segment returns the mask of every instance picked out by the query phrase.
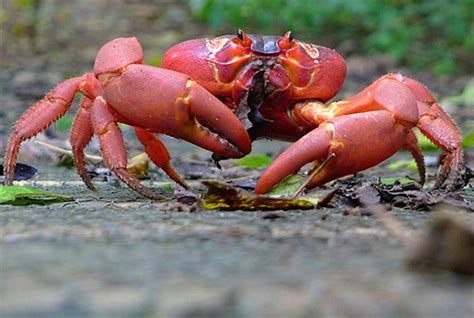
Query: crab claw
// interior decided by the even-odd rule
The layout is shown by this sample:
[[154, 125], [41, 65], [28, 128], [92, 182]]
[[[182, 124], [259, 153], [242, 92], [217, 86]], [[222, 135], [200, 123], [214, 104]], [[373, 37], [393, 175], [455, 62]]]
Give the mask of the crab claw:
[[[305, 164], [313, 162], [316, 168], [324, 162], [328, 163], [307, 183], [309, 189], [340, 177], [358, 172], [373, 166], [387, 159], [398, 150], [406, 147], [409, 137], [409, 130], [402, 125], [398, 124], [390, 113], [384, 110], [341, 116], [329, 121], [308, 133], [282, 153], [264, 173], [256, 185], [255, 193], [265, 193], [269, 191], [279, 182], [289, 175], [297, 173]], [[326, 161], [330, 156], [335, 158], [329, 162]], [[386, 140], [391, 140], [387, 144]]]
[[251, 151], [251, 140], [246, 130], [237, 117], [225, 104], [188, 76], [170, 70], [143, 65], [134, 64], [129, 66], [118, 76], [114, 73], [107, 73], [98, 75], [105, 87], [104, 91], [106, 100], [117, 111], [120, 121], [142, 128], [152, 133], [158, 133], [165, 134], [188, 141], [196, 145], [229, 158], [240, 158]]
[[251, 151], [251, 140], [245, 128], [236, 115], [219, 100], [194, 81], [188, 80], [186, 84], [187, 93], [185, 97], [181, 98], [178, 103], [188, 104], [191, 118], [188, 124], [179, 131], [179, 137], [201, 147], [227, 158], [239, 158], [247, 154]]

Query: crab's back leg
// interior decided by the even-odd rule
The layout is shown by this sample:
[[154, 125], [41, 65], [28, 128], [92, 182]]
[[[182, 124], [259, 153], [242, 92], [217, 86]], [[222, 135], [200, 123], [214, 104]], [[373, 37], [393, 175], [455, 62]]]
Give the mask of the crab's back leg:
[[450, 191], [456, 187], [456, 184], [461, 175], [461, 171], [463, 164], [463, 158], [462, 141], [460, 131], [456, 124], [446, 112], [442, 109], [428, 89], [422, 84], [410, 78], [403, 77], [402, 82], [416, 95], [419, 115], [417, 126], [423, 134], [427, 136], [435, 145], [445, 151], [446, 155], [439, 169], [439, 175], [434, 188], [440, 187]]
[[5, 160], [5, 185], [11, 185], [13, 177], [17, 154], [22, 142], [34, 136], [43, 130], [66, 113], [72, 103], [74, 96], [81, 88], [81, 84], [85, 83], [85, 76], [68, 79], [59, 84], [48, 93], [45, 97], [30, 108], [19, 118], [15, 124], [7, 145]]
[[91, 110], [91, 119], [94, 132], [98, 137], [104, 161], [110, 170], [115, 173], [117, 177], [128, 185], [131, 189], [144, 196], [156, 200], [161, 200], [164, 198], [142, 185], [136, 176], [127, 171], [127, 155], [123, 138], [122, 133], [113, 114], [110, 110], [108, 104], [102, 96], [98, 96], [93, 102]]
[[173, 180], [185, 188], [189, 190], [189, 187], [183, 179], [179, 175], [174, 169], [170, 161], [171, 159], [169, 153], [166, 148], [162, 141], [157, 138], [153, 133], [149, 132], [143, 128], [135, 127], [136, 136], [143, 145], [145, 147], [145, 151], [152, 161], [159, 167]]
[[95, 188], [92, 183], [91, 177], [87, 174], [84, 156], [84, 149], [90, 141], [93, 136], [93, 130], [90, 115], [90, 109], [92, 105], [92, 101], [89, 97], [84, 96], [79, 109], [74, 119], [70, 135], [70, 141], [72, 148], [74, 161], [79, 175], [90, 190], [95, 191]]

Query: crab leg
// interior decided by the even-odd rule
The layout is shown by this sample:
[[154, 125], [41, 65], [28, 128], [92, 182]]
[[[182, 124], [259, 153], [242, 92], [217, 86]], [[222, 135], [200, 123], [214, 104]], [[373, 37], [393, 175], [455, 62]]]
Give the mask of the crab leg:
[[415, 135], [412, 130], [410, 130], [407, 135], [407, 136], [404, 147], [402, 148], [410, 152], [416, 162], [420, 178], [420, 184], [423, 186], [426, 180], [426, 171], [424, 161], [424, 157], [417, 143], [417, 139]]
[[72, 148], [74, 161], [79, 175], [90, 190], [95, 191], [91, 178], [87, 173], [83, 150], [90, 141], [93, 136], [93, 130], [90, 115], [90, 109], [92, 105], [92, 100], [85, 96], [84, 97], [73, 123], [70, 135], [70, 141]]
[[419, 114], [420, 118], [417, 125], [421, 132], [426, 136], [437, 146], [443, 150], [447, 154], [439, 168], [439, 176], [434, 188], [445, 188], [447, 192], [454, 189], [456, 182], [460, 175], [463, 164], [463, 156], [460, 130], [451, 118], [440, 106], [426, 87], [420, 83], [410, 78], [404, 77], [403, 82], [416, 96]]
[[52, 123], [65, 114], [69, 108], [73, 100], [74, 96], [80, 89], [81, 84], [86, 80], [84, 76], [69, 79], [59, 84], [48, 93], [45, 97], [30, 108], [21, 116], [15, 124], [7, 146], [5, 160], [5, 185], [11, 185], [13, 177], [17, 154], [21, 144], [25, 140], [31, 138], [46, 128]]
[[189, 190], [189, 187], [183, 179], [177, 173], [172, 166], [170, 160], [170, 156], [164, 144], [154, 134], [147, 131], [141, 128], [135, 127], [136, 136], [139, 140], [145, 147], [145, 151], [152, 161], [159, 167], [173, 180], [185, 188]]
[[137, 177], [127, 171], [127, 155], [122, 134], [117, 124], [116, 119], [109, 109], [106, 101], [99, 95], [94, 101], [91, 110], [91, 119], [94, 132], [99, 138], [100, 145], [104, 160], [109, 169], [116, 174], [118, 178], [124, 182], [132, 189], [142, 195], [151, 199], [157, 200], [161, 200], [164, 198], [141, 184]]

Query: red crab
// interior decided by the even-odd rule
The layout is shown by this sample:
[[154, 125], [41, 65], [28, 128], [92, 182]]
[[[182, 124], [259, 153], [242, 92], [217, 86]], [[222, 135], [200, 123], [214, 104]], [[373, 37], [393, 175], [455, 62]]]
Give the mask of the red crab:
[[282, 36], [254, 36], [240, 31], [236, 34], [209, 39], [194, 39], [177, 44], [166, 52], [160, 68], [144, 65], [142, 47], [136, 38], [117, 38], [105, 44], [98, 52], [93, 72], [61, 82], [41, 100], [25, 112], [16, 123], [8, 143], [5, 161], [5, 184], [11, 184], [18, 150], [22, 142], [40, 132], [67, 112], [76, 93], [82, 93], [83, 99], [71, 130], [71, 142], [78, 173], [89, 188], [94, 189], [90, 178], [86, 172], [83, 150], [94, 134], [98, 136], [105, 163], [123, 181], [131, 188], [146, 197], [159, 198], [157, 194], [145, 187], [126, 170], [127, 156], [122, 135], [117, 123], [121, 122], [135, 127], [135, 131], [151, 160], [182, 186], [188, 186], [172, 168], [167, 150], [155, 134], [165, 134], [188, 141], [213, 152], [215, 159], [236, 158], [244, 156], [251, 151], [251, 141], [260, 138], [271, 138], [296, 142], [273, 162], [257, 183], [256, 193], [265, 193], [285, 177], [296, 172], [306, 163], [313, 162], [313, 169], [320, 166], [307, 187], [313, 187], [345, 175], [352, 174], [380, 163], [402, 148], [410, 151], [418, 165], [422, 183], [425, 173], [422, 154], [417, 144], [412, 128], [416, 127], [446, 153], [436, 185], [452, 191], [460, 175], [463, 159], [460, 134], [456, 125], [437, 103], [431, 93], [419, 82], [398, 74], [386, 74], [358, 94], [345, 100], [324, 104], [336, 95], [345, 80], [346, 67], [343, 58], [331, 49], [293, 39], [291, 31]]

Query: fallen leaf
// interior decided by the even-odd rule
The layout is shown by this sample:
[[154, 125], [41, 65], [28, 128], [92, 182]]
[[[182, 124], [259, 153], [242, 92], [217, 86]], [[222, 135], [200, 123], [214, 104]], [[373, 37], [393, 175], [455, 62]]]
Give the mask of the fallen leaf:
[[418, 131], [414, 134], [416, 135], [418, 147], [423, 151], [429, 152], [430, 151], [439, 151], [439, 148], [432, 143], [426, 136], [421, 133], [421, 132]]
[[404, 177], [402, 178], [380, 178], [380, 183], [387, 186], [400, 185], [405, 185], [409, 184], [416, 183], [416, 180], [413, 179], [408, 177]]
[[147, 154], [145, 153], [141, 153], [133, 157], [128, 160], [127, 170], [131, 173], [139, 178], [143, 178], [147, 176], [148, 169], [149, 165], [149, 160], [150, 160]]
[[306, 209], [314, 209], [314, 204], [306, 200], [298, 199], [293, 199], [273, 198], [261, 195], [257, 195], [239, 188], [232, 187], [215, 181], [203, 181], [202, 183], [209, 189], [201, 201], [201, 207], [212, 210], [223, 210], [227, 211], [242, 210], [246, 211], [267, 210], [283, 210]]
[[463, 136], [462, 143], [463, 148], [466, 149], [474, 148], [474, 131], [471, 131], [469, 132]]
[[428, 211], [437, 204], [443, 202], [454, 206], [463, 208], [469, 211], [473, 211], [474, 207], [470, 204], [459, 194], [434, 191], [432, 192], [423, 190], [420, 184], [409, 178], [395, 179], [397, 178], [373, 178], [368, 180], [356, 182], [349, 180], [341, 185], [337, 190], [336, 195], [337, 206], [341, 208], [351, 208], [371, 205], [379, 203], [388, 203], [392, 206], [406, 209], [422, 211]]
[[418, 168], [416, 163], [414, 160], [410, 159], [406, 159], [404, 160], [398, 160], [389, 164], [387, 167], [388, 170], [393, 171], [398, 171], [402, 169], [408, 169], [414, 172], [418, 172]]
[[74, 120], [74, 116], [70, 114], [66, 114], [63, 116], [55, 122], [55, 129], [59, 132], [65, 132], [69, 131], [72, 126]]
[[272, 158], [269, 156], [265, 154], [257, 154], [253, 155], [249, 155], [243, 158], [239, 159], [235, 161], [238, 166], [241, 166], [251, 168], [261, 168], [266, 167], [272, 162]]
[[268, 195], [274, 197], [278, 197], [286, 195], [290, 195], [297, 191], [305, 182], [307, 178], [303, 176], [299, 175], [290, 175], [284, 179], [276, 185], [274, 187], [271, 192], [268, 193]]
[[73, 201], [73, 197], [49, 192], [26, 187], [14, 186], [0, 186], [0, 204], [21, 205], [25, 205], [36, 204], [43, 205], [61, 202]]

